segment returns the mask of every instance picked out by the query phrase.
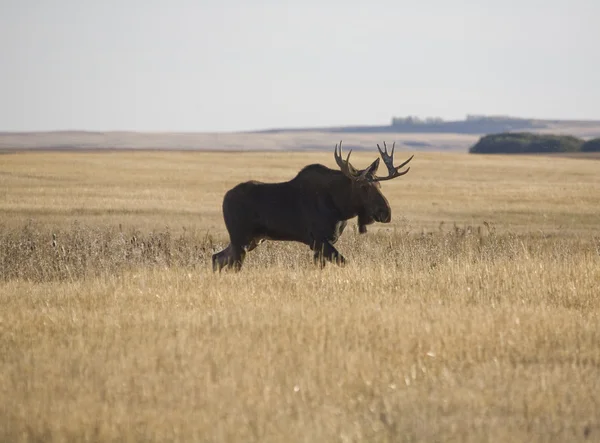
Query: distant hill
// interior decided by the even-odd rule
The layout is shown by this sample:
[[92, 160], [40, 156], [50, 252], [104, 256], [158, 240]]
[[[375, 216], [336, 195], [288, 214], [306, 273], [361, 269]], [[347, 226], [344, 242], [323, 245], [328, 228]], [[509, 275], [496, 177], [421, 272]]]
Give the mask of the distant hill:
[[505, 116], [468, 115], [465, 120], [445, 121], [439, 118], [427, 118], [423, 119], [411, 116], [405, 117], [394, 117], [389, 125], [328, 127], [314, 128], [283, 128], [252, 131], [254, 133], [313, 132], [350, 133], [443, 133], [483, 135], [487, 134], [514, 131], [521, 131], [571, 133], [584, 138], [600, 137], [600, 121], [594, 120], [553, 120], [533, 119]]
[[527, 119], [505, 116], [486, 116], [470, 115], [464, 120], [446, 121], [436, 118], [394, 117], [389, 125], [371, 126], [353, 126], [310, 128], [285, 128], [238, 132], [219, 133], [183, 132], [71, 131], [24, 132], [0, 132], [0, 151], [7, 152], [22, 150], [66, 150], [70, 151], [91, 150], [176, 150], [231, 151], [303, 151], [330, 150], [342, 138], [347, 149], [364, 150], [376, 150], [376, 143], [397, 142], [397, 149], [419, 151], [443, 151], [466, 152], [483, 136], [494, 133], [527, 131], [531, 133], [575, 136], [583, 140], [600, 137], [600, 121], [554, 120]]
[[112, 132], [58, 131], [54, 132], [18, 133], [0, 133], [0, 152], [10, 152], [26, 150], [75, 151], [145, 150], [200, 151], [314, 151], [333, 150], [334, 145], [342, 139], [344, 148], [359, 151], [376, 151], [376, 144], [385, 141], [391, 144], [396, 141], [396, 150], [466, 152], [479, 138], [475, 135], [434, 133], [430, 134], [410, 133], [367, 133], [335, 134], [325, 131], [294, 131], [275, 133], [174, 133]]

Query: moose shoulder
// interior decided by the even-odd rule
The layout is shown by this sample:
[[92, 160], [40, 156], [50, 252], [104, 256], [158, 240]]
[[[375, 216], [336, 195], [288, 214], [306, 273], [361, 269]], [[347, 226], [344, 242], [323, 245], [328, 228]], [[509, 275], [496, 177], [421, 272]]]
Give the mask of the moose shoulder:
[[377, 145], [380, 154], [388, 170], [388, 176], [380, 177], [376, 175], [380, 161], [380, 157], [364, 170], [355, 169], [349, 161], [351, 150], [346, 159], [342, 158], [342, 143], [335, 147], [334, 157], [340, 170], [334, 170], [319, 164], [305, 166], [291, 181], [277, 183], [266, 183], [251, 181], [239, 184], [225, 194], [222, 207], [224, 220], [230, 239], [230, 244], [223, 250], [212, 256], [213, 271], [229, 266], [237, 270], [241, 268], [246, 254], [265, 240], [301, 242], [309, 246], [314, 253], [314, 261], [322, 267], [326, 260], [340, 264], [345, 263], [345, 259], [336, 249], [334, 245], [344, 230], [348, 219], [358, 217], [359, 233], [365, 233], [367, 225], [376, 222], [387, 223], [391, 222], [391, 209], [387, 200], [381, 192], [379, 182], [392, 179], [406, 174], [410, 168], [399, 172], [413, 157], [396, 167], [392, 164], [395, 145], [389, 154], [384, 142], [384, 151]]

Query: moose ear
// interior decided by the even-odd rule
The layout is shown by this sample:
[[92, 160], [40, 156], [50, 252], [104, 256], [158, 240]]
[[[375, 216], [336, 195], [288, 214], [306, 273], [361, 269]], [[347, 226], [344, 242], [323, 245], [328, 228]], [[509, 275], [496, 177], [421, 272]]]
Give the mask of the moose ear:
[[365, 175], [369, 175], [373, 176], [375, 175], [378, 168], [380, 162], [380, 158], [378, 158], [364, 171]]

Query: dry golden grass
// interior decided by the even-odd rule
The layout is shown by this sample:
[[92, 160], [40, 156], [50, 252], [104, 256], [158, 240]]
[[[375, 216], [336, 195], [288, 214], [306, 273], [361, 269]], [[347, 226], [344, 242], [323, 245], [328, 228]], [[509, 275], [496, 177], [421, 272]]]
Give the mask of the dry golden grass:
[[[417, 153], [408, 176], [382, 185], [393, 209], [393, 224], [371, 228], [367, 235], [358, 235], [352, 225], [339, 242], [339, 250], [351, 261], [347, 267], [313, 268], [309, 248], [294, 244], [265, 243], [248, 255], [243, 272], [214, 274], [209, 270], [210, 254], [227, 242], [219, 208], [224, 191], [248, 177], [270, 181], [290, 179], [301, 166], [312, 161], [333, 165], [332, 154], [233, 154], [159, 153], [16, 154], [0, 156], [0, 210], [2, 214], [0, 266], [0, 441], [311, 441], [600, 441], [600, 212], [600, 176], [597, 162], [550, 157], [515, 157]], [[356, 153], [355, 163], [363, 166], [374, 156]]]

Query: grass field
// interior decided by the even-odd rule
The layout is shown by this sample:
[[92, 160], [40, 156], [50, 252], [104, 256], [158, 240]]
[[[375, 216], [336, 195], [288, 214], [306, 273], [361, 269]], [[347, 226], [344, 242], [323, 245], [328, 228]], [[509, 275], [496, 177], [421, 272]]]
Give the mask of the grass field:
[[[28, 153], [0, 154], [0, 442], [132, 441], [341, 442], [521, 441], [542, 442], [600, 441], [600, 167], [597, 161], [541, 156], [478, 156], [462, 154], [416, 153], [409, 174], [381, 186], [392, 207], [392, 224], [369, 227], [367, 235], [358, 235], [353, 220], [337, 245], [350, 264], [316, 270], [307, 246], [267, 242], [249, 254], [240, 274], [210, 272], [210, 255], [227, 243], [220, 207], [224, 192], [238, 182], [252, 178], [267, 181], [289, 180], [306, 163], [334, 164], [332, 152], [227, 154], [187, 152]], [[352, 161], [363, 168], [376, 156], [356, 152]], [[400, 152], [398, 161], [412, 153]]]

